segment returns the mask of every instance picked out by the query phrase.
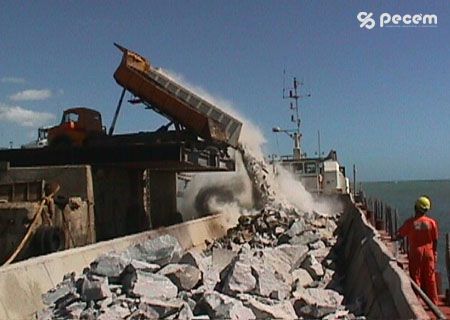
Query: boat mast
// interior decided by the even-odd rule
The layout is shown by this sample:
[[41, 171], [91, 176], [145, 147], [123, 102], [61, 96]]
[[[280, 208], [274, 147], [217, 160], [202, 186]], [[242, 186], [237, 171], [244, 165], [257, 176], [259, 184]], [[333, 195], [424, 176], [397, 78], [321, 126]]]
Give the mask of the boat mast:
[[[291, 122], [295, 123], [296, 127], [293, 131], [292, 138], [294, 142], [293, 155], [294, 159], [302, 159], [301, 144], [301, 139], [302, 135], [300, 131], [300, 126], [301, 122], [299, 114], [299, 99], [304, 97], [299, 93], [299, 87], [303, 85], [303, 82], [299, 83], [295, 76], [293, 79], [293, 89], [289, 89], [289, 96], [284, 98], [291, 99], [290, 105], [290, 109], [293, 113], [291, 116]], [[310, 97], [310, 94], [307, 94], [306, 97]]]

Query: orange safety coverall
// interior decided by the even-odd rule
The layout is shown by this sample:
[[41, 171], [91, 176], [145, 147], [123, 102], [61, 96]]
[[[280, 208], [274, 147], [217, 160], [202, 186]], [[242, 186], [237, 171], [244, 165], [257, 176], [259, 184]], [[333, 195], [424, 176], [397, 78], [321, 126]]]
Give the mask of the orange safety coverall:
[[436, 249], [435, 244], [438, 238], [438, 227], [436, 221], [427, 216], [423, 215], [424, 216], [410, 218], [402, 225], [398, 231], [398, 234], [402, 237], [408, 237], [409, 241], [409, 269], [411, 277], [421, 288], [436, 305], [438, 301], [437, 287], [435, 279], [436, 253]]

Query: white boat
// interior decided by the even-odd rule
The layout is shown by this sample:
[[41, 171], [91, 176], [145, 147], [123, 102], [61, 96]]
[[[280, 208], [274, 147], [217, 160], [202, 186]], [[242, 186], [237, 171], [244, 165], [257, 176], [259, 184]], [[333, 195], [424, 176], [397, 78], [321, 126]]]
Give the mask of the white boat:
[[302, 136], [300, 129], [300, 121], [298, 100], [303, 97], [298, 92], [299, 83], [294, 77], [293, 84], [293, 90], [289, 90], [289, 95], [285, 97], [294, 101], [290, 103], [290, 109], [292, 112], [291, 119], [296, 125], [296, 129], [282, 129], [276, 126], [271, 130], [275, 133], [283, 132], [287, 134], [293, 141], [294, 146], [292, 155], [283, 155], [277, 158], [273, 157], [272, 164], [279, 164], [293, 174], [302, 183], [306, 190], [312, 193], [339, 194], [346, 194], [350, 193], [350, 189], [349, 180], [346, 176], [345, 167], [338, 162], [336, 150], [331, 150], [326, 157], [322, 157], [320, 151], [320, 134], [319, 137], [319, 157], [306, 157], [306, 154], [301, 152], [300, 140]]

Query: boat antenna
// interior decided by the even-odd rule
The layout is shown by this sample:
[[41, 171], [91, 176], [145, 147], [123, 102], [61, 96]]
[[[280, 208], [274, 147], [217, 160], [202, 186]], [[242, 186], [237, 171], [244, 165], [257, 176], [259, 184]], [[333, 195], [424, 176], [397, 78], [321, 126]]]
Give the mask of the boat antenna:
[[312, 96], [310, 94], [302, 95], [300, 93], [300, 87], [303, 86], [303, 82], [298, 82], [296, 76], [293, 79], [293, 88], [289, 88], [289, 94], [287, 97], [285, 94], [285, 88], [283, 88], [283, 99], [290, 99], [290, 109], [292, 113], [291, 116], [291, 122], [295, 123], [296, 128], [295, 129], [292, 137], [294, 141], [294, 146], [293, 153], [294, 159], [299, 159], [302, 157], [300, 140], [302, 135], [300, 131], [300, 126], [301, 122], [299, 108], [299, 99]]

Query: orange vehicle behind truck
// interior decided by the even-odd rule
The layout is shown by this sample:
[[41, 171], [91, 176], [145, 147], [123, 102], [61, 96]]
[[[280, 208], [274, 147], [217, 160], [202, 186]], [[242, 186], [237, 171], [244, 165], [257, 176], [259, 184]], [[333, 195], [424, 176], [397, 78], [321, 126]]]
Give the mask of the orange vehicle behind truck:
[[106, 133], [105, 129], [102, 125], [101, 115], [98, 111], [86, 108], [72, 108], [64, 111], [61, 123], [57, 126], [52, 127], [48, 131], [48, 143], [50, 147], [73, 146], [83, 146], [89, 138], [100, 135], [105, 135]]

